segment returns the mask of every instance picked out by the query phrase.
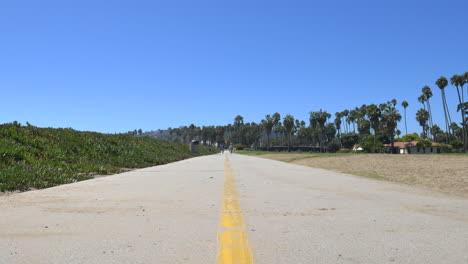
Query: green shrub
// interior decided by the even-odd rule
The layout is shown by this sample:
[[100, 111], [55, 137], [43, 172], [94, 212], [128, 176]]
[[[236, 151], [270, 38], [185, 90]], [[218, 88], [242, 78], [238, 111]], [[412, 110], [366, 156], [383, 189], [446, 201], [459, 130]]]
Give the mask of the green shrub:
[[419, 148], [428, 148], [432, 146], [432, 142], [431, 141], [426, 139], [423, 139], [419, 141], [418, 142], [416, 146]]
[[417, 141], [421, 140], [421, 139], [417, 133], [411, 133], [413, 134], [408, 134], [403, 136], [399, 138], [395, 138], [395, 141], [402, 142], [406, 142]]
[[339, 151], [341, 147], [341, 143], [339, 139], [337, 138], [334, 139], [329, 142], [328, 143], [326, 147], [329, 152], [334, 152], [332, 153]]
[[450, 143], [450, 144], [453, 148], [457, 150], [462, 148], [463, 146], [463, 142], [461, 140], [455, 139], [457, 140], [452, 140]]
[[[0, 125], [0, 191], [27, 190], [33, 188], [39, 189], [92, 178], [96, 174], [106, 174], [119, 172], [124, 168], [138, 168], [163, 164], [196, 156], [190, 152], [187, 144], [175, 143], [144, 137], [135, 137], [125, 134], [104, 134], [93, 132], [82, 132], [67, 128], [40, 128], [29, 125], [23, 127], [18, 122]], [[201, 155], [211, 154], [208, 147], [201, 146]]]
[[342, 144], [344, 148], [348, 148], [351, 149], [354, 145], [358, 143], [359, 139], [358, 135], [353, 133], [348, 133], [350, 134], [343, 134], [342, 139]]
[[367, 135], [363, 137], [362, 137], [359, 142], [361, 148], [366, 152], [370, 153], [374, 153], [379, 151], [383, 149], [383, 145], [381, 142], [374, 139], [374, 135]]
[[245, 145], [239, 144], [235, 144], [234, 146], [236, 150], [242, 150], [248, 147]]

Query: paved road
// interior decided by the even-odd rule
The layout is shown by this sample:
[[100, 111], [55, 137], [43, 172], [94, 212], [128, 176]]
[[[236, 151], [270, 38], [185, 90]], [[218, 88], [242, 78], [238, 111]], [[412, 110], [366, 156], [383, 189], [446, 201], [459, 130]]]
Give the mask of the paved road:
[[53, 188], [0, 197], [0, 263], [188, 263], [201, 264], [227, 262], [230, 254], [240, 263], [411, 263], [468, 263], [468, 200], [438, 194], [423, 190], [348, 175], [258, 158], [227, 154], [207, 156]]

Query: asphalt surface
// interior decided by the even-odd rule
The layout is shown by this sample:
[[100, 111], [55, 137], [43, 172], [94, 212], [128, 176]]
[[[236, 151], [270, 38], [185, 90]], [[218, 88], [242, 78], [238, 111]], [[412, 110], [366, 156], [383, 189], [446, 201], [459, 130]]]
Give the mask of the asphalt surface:
[[[0, 263], [192, 263], [196, 264], [220, 263], [219, 252], [225, 240], [219, 239], [221, 218], [226, 212], [226, 179], [235, 187], [235, 199], [228, 196], [229, 201], [239, 207], [236, 217], [226, 222], [232, 222], [240, 217], [247, 247], [252, 254], [254, 263], [455, 263], [468, 263], [468, 200], [436, 193], [431, 191], [270, 160], [226, 153], [217, 155], [206, 156], [57, 187], [0, 197]], [[229, 175], [226, 168], [233, 168]]]

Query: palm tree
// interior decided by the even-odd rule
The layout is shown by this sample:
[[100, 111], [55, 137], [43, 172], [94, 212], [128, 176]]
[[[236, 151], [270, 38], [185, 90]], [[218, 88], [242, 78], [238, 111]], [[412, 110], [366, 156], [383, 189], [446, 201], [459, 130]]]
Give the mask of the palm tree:
[[390, 139], [391, 143], [391, 148], [393, 154], [394, 145], [395, 131], [397, 127], [398, 122], [401, 120], [401, 116], [398, 111], [395, 107], [396, 103], [396, 102], [395, 98], [393, 100], [387, 103], [383, 109], [382, 116], [382, 120], [384, 125], [385, 131]]
[[347, 121], [350, 125], [351, 122], [353, 125], [353, 132], [356, 133], [355, 121], [357, 120], [357, 112], [355, 108], [354, 110], [350, 110], [349, 113], [348, 118], [347, 116]]
[[270, 144], [270, 137], [274, 124], [274, 120], [270, 115], [266, 115], [264, 120], [261, 121], [261, 123], [264, 128], [267, 135], [267, 149], [269, 152]]
[[370, 133], [370, 123], [369, 121], [365, 119], [365, 117], [367, 113], [367, 105], [363, 104], [361, 107], [357, 107], [355, 108], [356, 114], [356, 119], [358, 127], [358, 132], [362, 135]]
[[[466, 72], [460, 76], [460, 83], [461, 99], [463, 103], [461, 104], [467, 104], [468, 102], [468, 101], [465, 101], [464, 94], [463, 86], [464, 88], [465, 84], [468, 84], [468, 72]], [[465, 119], [466, 122], [468, 122], [468, 114], [467, 112]], [[464, 107], [465, 111], [467, 111], [468, 109], [467, 107]], [[467, 97], [468, 95], [468, 85], [467, 87]], [[460, 106], [462, 107], [464, 106]], [[468, 133], [467, 134], [468, 136]], [[468, 138], [467, 139], [468, 141]]]
[[377, 105], [373, 104], [372, 104], [367, 107], [367, 115], [370, 121], [370, 125], [371, 127], [374, 131], [374, 144], [376, 143], [377, 133], [378, 129], [380, 125], [381, 111], [380, 109]]
[[446, 128], [446, 141], [447, 139], [446, 143], [450, 142], [449, 141], [449, 137], [448, 136], [450, 133], [450, 128], [451, 120], [450, 115], [447, 104], [446, 99], [445, 92], [445, 88], [448, 84], [448, 82], [446, 78], [442, 76], [436, 81], [436, 85], [441, 89], [442, 100], [443, 104], [444, 113]]
[[320, 109], [320, 111], [318, 112], [310, 112], [310, 119], [311, 127], [318, 127], [319, 129], [319, 141], [320, 151], [323, 152], [324, 150], [324, 143], [325, 125], [327, 121], [331, 116], [329, 113]]
[[[467, 84], [468, 82], [468, 72], [465, 72], [463, 75], [464, 84]], [[466, 86], [467, 90], [467, 97], [468, 95], [468, 85]]]
[[216, 128], [214, 126], [210, 126], [208, 127], [209, 131], [209, 136], [210, 146], [215, 146], [216, 140]]
[[274, 125], [273, 130], [275, 133], [275, 138], [276, 138], [278, 133], [279, 133], [281, 138], [282, 133], [282, 128], [281, 117], [279, 113], [277, 112], [272, 115]]
[[426, 105], [425, 104], [426, 100], [426, 96], [423, 94], [417, 98], [419, 103], [423, 104], [423, 109], [426, 109]]
[[416, 115], [416, 119], [419, 123], [420, 125], [423, 129], [423, 138], [427, 138], [427, 122], [429, 119], [429, 113], [428, 111], [424, 109], [419, 109]]
[[281, 117], [279, 113], [277, 112], [272, 115], [273, 121], [275, 126], [278, 126], [279, 122], [280, 124]]
[[285, 116], [283, 120], [283, 124], [286, 131], [286, 133], [288, 136], [288, 152], [290, 152], [291, 139], [291, 135], [293, 131], [295, 119], [294, 118], [292, 115], [289, 114]]
[[341, 143], [341, 128], [342, 120], [341, 122], [342, 114], [341, 112], [336, 112], [335, 114], [335, 118], [334, 123], [338, 133], [338, 137], [339, 137]]
[[409, 134], [408, 133], [407, 128], [406, 113], [406, 109], [408, 106], [409, 105], [407, 101], [403, 101], [402, 104], [401, 104], [404, 109], [404, 113], [405, 127], [405, 135]]
[[453, 132], [454, 137], [457, 138], [457, 137], [460, 138], [461, 136], [461, 129], [456, 122], [452, 122], [450, 125], [450, 127]]
[[451, 80], [451, 84], [455, 86], [457, 90], [457, 94], [458, 96], [461, 113], [462, 127], [462, 137], [464, 149], [464, 152], [468, 151], [467, 150], [466, 134], [465, 133], [466, 129], [465, 114], [464, 108], [462, 104], [464, 103], [462, 99], [462, 95], [461, 95], [459, 87], [463, 85], [464, 81], [462, 76], [456, 74], [452, 76]]
[[242, 129], [244, 125], [244, 120], [242, 116], [241, 115], [237, 115], [234, 120], [233, 127], [234, 132], [233, 135], [237, 142], [235, 143], [242, 144]]
[[216, 136], [216, 140], [219, 146], [224, 143], [225, 140], [224, 135], [227, 128], [224, 126], [217, 126], [215, 129]]
[[427, 109], [429, 113], [428, 127], [431, 129], [433, 126], [432, 114], [430, 102], [430, 99], [433, 95], [432, 91], [430, 87], [426, 85], [422, 88], [422, 92], [425, 96], [426, 99]]
[[306, 125], [306, 122], [302, 120], [302, 122], [301, 120], [297, 126], [297, 136], [299, 140], [299, 144], [302, 145], [305, 138], [306, 139], [308, 136], [307, 129], [305, 125]]
[[[463, 104], [459, 106], [460, 110], [464, 109], [465, 111], [465, 124], [468, 122], [468, 101], [465, 101], [464, 96], [463, 86], [468, 83], [468, 72], [465, 72], [461, 77], [461, 84], [460, 82], [461, 90], [461, 97]], [[467, 139], [468, 142], [468, 129], [465, 125], [465, 131]], [[468, 95], [468, 84], [467, 86], [467, 97]]]
[[346, 110], [346, 109], [342, 112], [342, 116], [344, 120], [345, 128], [346, 133], [349, 133], [349, 129], [348, 124], [349, 124], [348, 120], [349, 110]]

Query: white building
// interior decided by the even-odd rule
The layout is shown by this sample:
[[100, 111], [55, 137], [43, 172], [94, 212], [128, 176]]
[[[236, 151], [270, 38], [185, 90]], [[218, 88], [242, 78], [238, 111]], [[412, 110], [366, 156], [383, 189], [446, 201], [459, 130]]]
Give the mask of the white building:
[[[417, 146], [418, 141], [412, 141], [410, 142], [394, 142], [394, 149], [395, 147], [397, 149], [397, 153], [402, 154], [430, 154], [443, 153], [442, 145], [438, 143], [432, 142], [432, 146], [431, 147], [421, 148]], [[383, 146], [390, 148], [392, 144], [386, 144]]]

